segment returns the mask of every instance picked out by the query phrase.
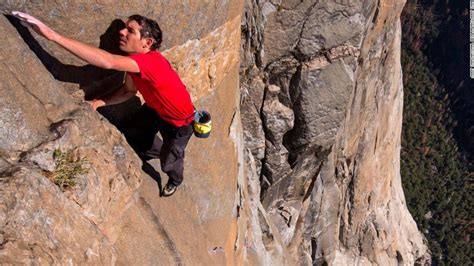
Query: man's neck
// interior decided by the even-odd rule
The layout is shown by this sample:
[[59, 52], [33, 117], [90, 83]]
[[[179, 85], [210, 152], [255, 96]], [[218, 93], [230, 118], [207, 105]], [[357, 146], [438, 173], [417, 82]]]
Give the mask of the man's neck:
[[129, 52], [128, 55], [141, 54], [146, 54], [153, 50], [151, 50], [147, 48], [147, 49], [141, 51]]

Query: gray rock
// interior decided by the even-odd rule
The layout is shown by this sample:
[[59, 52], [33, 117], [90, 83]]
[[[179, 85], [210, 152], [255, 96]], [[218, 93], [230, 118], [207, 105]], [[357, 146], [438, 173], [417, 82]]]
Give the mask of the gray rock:
[[263, 174], [270, 184], [277, 182], [286, 175], [291, 169], [288, 163], [288, 151], [282, 144], [284, 134], [293, 127], [294, 119], [293, 111], [279, 102], [278, 96], [280, 92], [280, 87], [273, 85], [269, 85], [266, 90], [262, 111], [262, 116], [267, 140], [265, 147], [265, 163], [263, 167]]
[[367, 19], [362, 14], [363, 2], [359, 0], [348, 5], [331, 1], [318, 1], [307, 13], [297, 48], [304, 56], [315, 56], [319, 51], [343, 44], [349, 44], [360, 47], [363, 36], [364, 27]]
[[263, 105], [262, 113], [264, 125], [267, 133], [267, 137], [272, 143], [277, 144], [282, 143], [284, 134], [289, 130], [293, 128], [294, 118], [293, 110], [280, 103], [278, 97], [280, 90], [279, 86], [271, 85], [267, 87], [267, 88]]
[[300, 81], [294, 91], [292, 92], [293, 106], [295, 113], [299, 114], [295, 119], [295, 125], [293, 129], [289, 134], [289, 145], [295, 149], [302, 146], [311, 143], [316, 143], [322, 146], [327, 147], [333, 143], [345, 114], [348, 100], [355, 82], [353, 71], [341, 60], [337, 61], [322, 68], [314, 68], [306, 65], [302, 67]]
[[[266, 99], [262, 102], [264, 107], [258, 117], [248, 119], [261, 119], [265, 128], [266, 142], [262, 174], [260, 180], [262, 204], [266, 211], [258, 216], [270, 218], [261, 221], [261, 232], [272, 231], [273, 241], [282, 246], [281, 254], [288, 254], [288, 260], [304, 265], [354, 265], [429, 264], [429, 253], [423, 239], [405, 205], [400, 181], [399, 157], [402, 101], [401, 74], [399, 58], [400, 47], [399, 16], [403, 3], [392, 1], [381, 3], [374, 1], [263, 1], [258, 4], [248, 1], [246, 14], [264, 14], [264, 19], [253, 19], [261, 23], [247, 24], [260, 38], [264, 46], [244, 46], [243, 57], [257, 50], [263, 64], [255, 64], [251, 76], [259, 75], [267, 86], [276, 85], [280, 88], [277, 102], [294, 112], [294, 127], [286, 133], [278, 134], [287, 128], [288, 116], [279, 117], [280, 123], [267, 123], [270, 117], [265, 113]], [[250, 135], [257, 133], [251, 126], [259, 123], [244, 124], [244, 133]], [[243, 72], [242, 87], [248, 84], [247, 72]], [[244, 69], [252, 69], [249, 61], [244, 61]], [[243, 42], [250, 43], [247, 35], [242, 35]], [[258, 238], [261, 233], [253, 231], [253, 235]], [[246, 112], [246, 105], [241, 105], [242, 112]], [[247, 139], [258, 139], [258, 135]]]

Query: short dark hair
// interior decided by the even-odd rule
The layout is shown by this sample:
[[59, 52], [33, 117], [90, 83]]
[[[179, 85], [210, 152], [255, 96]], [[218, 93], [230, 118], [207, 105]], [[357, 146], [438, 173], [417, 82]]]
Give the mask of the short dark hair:
[[154, 42], [150, 48], [152, 50], [157, 50], [160, 48], [162, 41], [162, 32], [158, 24], [155, 20], [150, 19], [141, 15], [135, 14], [136, 15], [129, 16], [128, 19], [136, 21], [141, 27], [140, 34], [142, 39], [147, 37], [151, 38], [155, 41]]

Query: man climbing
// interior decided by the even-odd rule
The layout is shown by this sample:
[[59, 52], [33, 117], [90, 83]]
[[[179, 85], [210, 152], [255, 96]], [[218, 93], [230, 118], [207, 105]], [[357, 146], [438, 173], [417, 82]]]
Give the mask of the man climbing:
[[[103, 106], [117, 104], [125, 101], [132, 97], [139, 91], [144, 98], [145, 102], [124, 131], [127, 140], [143, 160], [159, 158], [162, 170], [168, 175], [169, 179], [162, 192], [162, 196], [171, 196], [183, 180], [183, 166], [186, 146], [193, 132], [192, 123], [194, 116], [194, 108], [189, 93], [177, 74], [163, 55], [158, 50], [162, 41], [162, 33], [157, 22], [140, 15], [133, 15], [129, 17], [125, 28], [120, 31], [120, 49], [128, 54], [128, 56], [115, 55], [64, 36], [56, 32], [34, 17], [21, 12], [13, 11], [13, 15], [21, 20], [22, 24], [28, 26], [47, 39], [58, 44], [79, 58], [97, 67], [127, 72], [125, 83], [121, 88], [106, 98], [93, 100], [91, 104], [94, 110]], [[162, 141], [155, 135], [159, 131], [164, 141]]]

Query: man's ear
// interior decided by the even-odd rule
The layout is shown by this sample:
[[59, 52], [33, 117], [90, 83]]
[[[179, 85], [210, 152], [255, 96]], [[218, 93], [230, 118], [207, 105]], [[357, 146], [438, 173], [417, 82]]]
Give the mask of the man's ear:
[[146, 38], [146, 46], [149, 48], [153, 45], [154, 41], [152, 38]]

